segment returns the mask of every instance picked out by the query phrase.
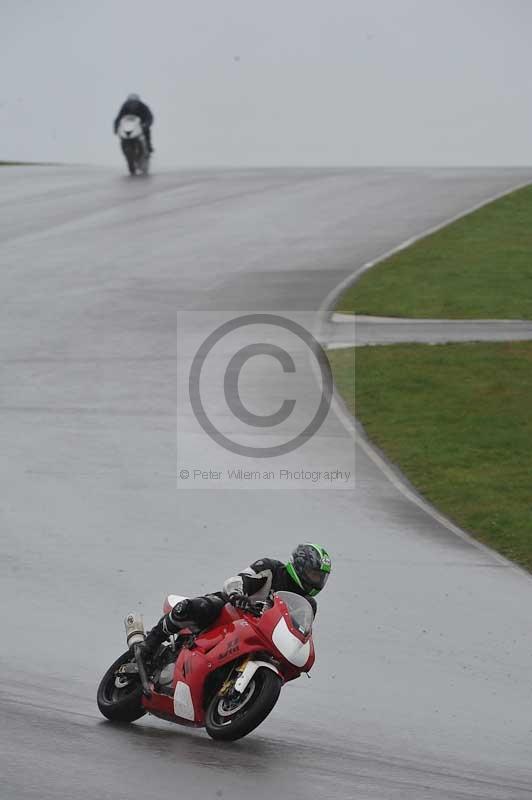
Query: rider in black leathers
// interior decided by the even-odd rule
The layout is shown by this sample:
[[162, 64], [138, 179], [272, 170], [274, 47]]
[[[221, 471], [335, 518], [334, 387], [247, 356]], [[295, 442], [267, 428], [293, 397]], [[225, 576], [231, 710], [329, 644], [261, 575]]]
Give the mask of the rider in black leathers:
[[309, 602], [316, 614], [317, 606], [314, 597], [325, 585], [331, 570], [331, 560], [324, 548], [313, 544], [300, 544], [293, 551], [290, 560], [286, 563], [273, 559], [266, 558], [256, 561], [248, 568], [225, 581], [222, 591], [178, 602], [169, 613], [163, 616], [158, 623], [148, 634], [142, 646], [144, 656], [149, 659], [164, 641], [184, 628], [198, 631], [211, 625], [219, 614], [226, 602], [230, 602], [234, 607], [257, 614], [256, 602], [266, 600], [272, 591], [290, 591], [305, 597]]
[[149, 152], [152, 153], [153, 149], [151, 141], [151, 129], [154, 119], [153, 115], [149, 107], [143, 102], [137, 94], [130, 94], [122, 105], [114, 122], [114, 132], [116, 135], [120, 120], [125, 116], [131, 114], [139, 117], [142, 123]]

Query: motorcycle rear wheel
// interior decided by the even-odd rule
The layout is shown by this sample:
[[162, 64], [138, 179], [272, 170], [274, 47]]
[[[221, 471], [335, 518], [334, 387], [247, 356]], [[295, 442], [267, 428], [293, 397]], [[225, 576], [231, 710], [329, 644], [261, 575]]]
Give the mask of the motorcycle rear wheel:
[[144, 716], [147, 712], [142, 705], [142, 687], [139, 680], [133, 676], [132, 680], [123, 687], [117, 688], [115, 680], [117, 669], [125, 663], [131, 660], [131, 653], [128, 651], [119, 657], [108, 669], [101, 681], [97, 693], [97, 702], [100, 712], [110, 721], [127, 723], [132, 722]]
[[132, 176], [136, 175], [138, 150], [137, 144], [135, 140], [121, 140], [121, 148], [126, 160], [129, 172]]
[[247, 735], [262, 723], [272, 710], [276, 703], [280, 693], [282, 684], [281, 678], [274, 672], [268, 668], [259, 668], [239, 701], [235, 703], [233, 711], [229, 700], [217, 693], [212, 699], [207, 709], [205, 723], [207, 732], [214, 740], [229, 741], [234, 741]]
[[149, 173], [149, 167], [150, 157], [148, 153], [144, 153], [139, 160], [139, 168], [140, 172], [143, 176], [147, 176]]

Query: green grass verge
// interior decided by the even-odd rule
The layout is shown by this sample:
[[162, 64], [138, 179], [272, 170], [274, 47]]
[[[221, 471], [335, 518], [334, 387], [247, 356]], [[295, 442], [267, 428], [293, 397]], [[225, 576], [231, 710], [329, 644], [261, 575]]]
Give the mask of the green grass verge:
[[424, 318], [485, 318], [532, 319], [532, 185], [504, 197], [433, 234], [372, 268], [352, 287], [345, 292], [338, 303], [336, 312]]
[[32, 162], [10, 161], [4, 161], [0, 160], [0, 166], [56, 166], [60, 165], [52, 162]]
[[532, 341], [495, 344], [403, 345], [356, 348], [356, 384], [354, 388], [353, 349], [330, 351], [329, 356], [337, 386], [351, 410], [356, 413], [370, 437], [403, 472], [424, 496], [461, 527], [469, 531], [477, 538], [530, 570], [532, 563]]

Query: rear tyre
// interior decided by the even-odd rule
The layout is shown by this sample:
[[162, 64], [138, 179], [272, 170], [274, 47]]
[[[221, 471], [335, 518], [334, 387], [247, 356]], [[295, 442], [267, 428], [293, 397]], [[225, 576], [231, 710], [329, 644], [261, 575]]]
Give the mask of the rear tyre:
[[148, 175], [149, 168], [150, 154], [146, 142], [139, 140], [138, 145], [137, 162], [138, 168], [141, 174], [145, 176]]
[[136, 151], [135, 142], [131, 140], [122, 140], [121, 145], [123, 153], [125, 157], [130, 175], [136, 175]]
[[140, 165], [140, 170], [142, 175], [147, 176], [149, 172], [149, 155], [144, 155], [142, 158]]
[[144, 716], [147, 712], [142, 705], [142, 687], [137, 675], [128, 675], [119, 679], [119, 683], [123, 683], [122, 687], [117, 685], [117, 679], [116, 672], [119, 667], [132, 659], [131, 653], [128, 651], [119, 657], [106, 672], [100, 683], [97, 693], [97, 702], [99, 710], [107, 719], [116, 722], [130, 723]]
[[263, 667], [258, 669], [241, 696], [236, 699], [216, 694], [209, 705], [206, 714], [206, 731], [214, 739], [224, 741], [232, 741], [244, 737], [260, 725], [272, 710], [276, 703], [281, 690], [282, 682], [279, 676], [268, 668]]

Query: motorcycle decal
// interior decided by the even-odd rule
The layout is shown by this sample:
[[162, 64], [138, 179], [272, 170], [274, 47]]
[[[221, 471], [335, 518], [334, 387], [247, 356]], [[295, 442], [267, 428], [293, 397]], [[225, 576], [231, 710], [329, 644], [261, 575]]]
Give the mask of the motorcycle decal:
[[240, 647], [239, 638], [233, 638], [227, 643], [227, 647], [225, 651], [218, 655], [218, 659], [222, 660], [230, 656], [235, 654], [239, 651]]

